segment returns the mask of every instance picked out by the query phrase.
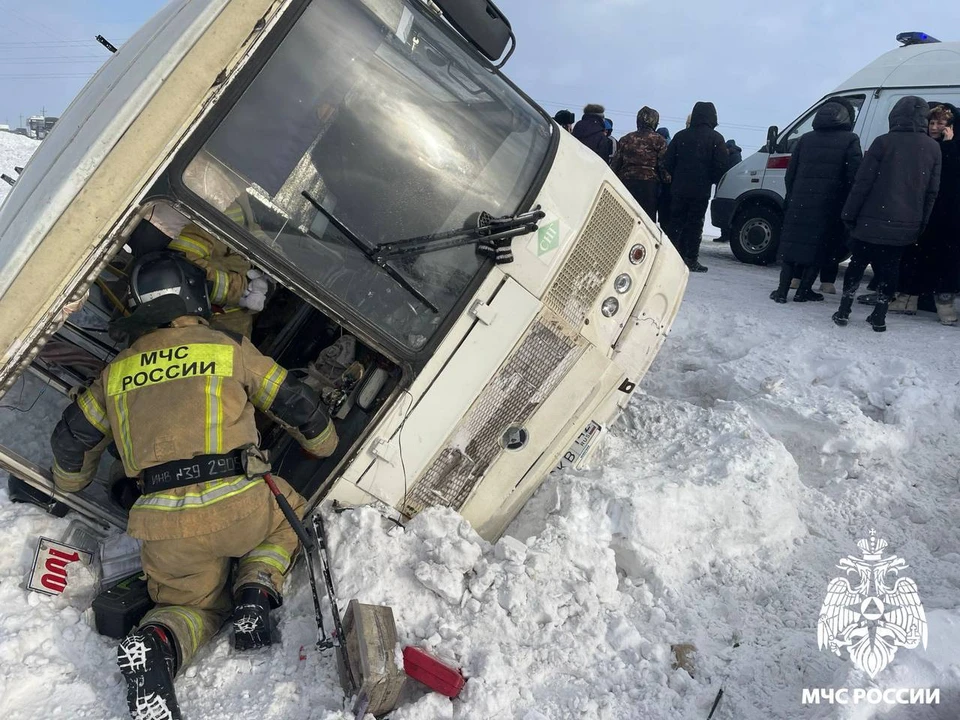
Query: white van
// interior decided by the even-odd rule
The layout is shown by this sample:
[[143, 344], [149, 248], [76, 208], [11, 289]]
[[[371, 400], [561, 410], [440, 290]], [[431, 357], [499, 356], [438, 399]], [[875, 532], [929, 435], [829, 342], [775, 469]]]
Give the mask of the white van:
[[[28, 369], [67, 397], [90, 382], [122, 347], [108, 329], [124, 311], [125, 276], [142, 237], [166, 244], [190, 221], [272, 277], [276, 287], [254, 322], [252, 341], [265, 353], [344, 394], [331, 409], [341, 441], [336, 455], [321, 462], [301, 454], [272, 419], [260, 417], [261, 444], [272, 453], [275, 469], [315, 505], [325, 498], [352, 504], [376, 503], [406, 518], [437, 504], [460, 511], [484, 537], [495, 539], [552, 469], [582, 464], [635, 391], [675, 319], [688, 277], [680, 258], [605, 163], [560, 127], [494, 66], [514, 33], [490, 0], [173, 0], [120, 49], [94, 76], [38, 149], [0, 210], [0, 396]], [[127, 512], [113, 498], [110, 476], [102, 468], [98, 481], [79, 494], [56, 499], [95, 520], [124, 527]], [[54, 492], [49, 472], [13, 447], [0, 446], [0, 467], [39, 491]], [[476, 244], [513, 237], [514, 263], [495, 265]], [[336, 367], [363, 366], [361, 381], [348, 389]]]
[[885, 54], [855, 74], [819, 101], [781, 132], [774, 126], [769, 129], [767, 144], [728, 172], [721, 181], [711, 206], [711, 220], [730, 240], [731, 251], [743, 263], [766, 264], [776, 259], [782, 222], [785, 191], [785, 174], [792, 150], [802, 135], [812, 130], [813, 119], [819, 107], [832, 98], [843, 97], [857, 110], [855, 129], [865, 152], [876, 137], [888, 131], [888, 114], [898, 99], [913, 94], [931, 102], [944, 101], [960, 106], [960, 42], [941, 43], [922, 33], [903, 33], [896, 38], [903, 46]]

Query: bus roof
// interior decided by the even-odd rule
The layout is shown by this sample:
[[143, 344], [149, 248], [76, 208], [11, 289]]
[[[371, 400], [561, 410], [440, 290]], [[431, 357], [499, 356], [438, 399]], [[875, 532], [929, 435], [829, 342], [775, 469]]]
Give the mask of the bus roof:
[[939, 87], [960, 85], [960, 42], [946, 42], [911, 45], [898, 48], [884, 54], [852, 76], [838, 87], [834, 92], [843, 92], [858, 89], [913, 87]]
[[0, 296], [8, 289], [20, 269], [125, 133], [176, 66], [226, 5], [228, 0], [173, 0], [149, 21], [108, 60], [80, 92], [29, 161], [24, 172], [0, 209]]
[[288, 0], [172, 0], [110, 58], [84, 88], [34, 154], [0, 210], [0, 376], [6, 384], [15, 376], [12, 371], [26, 363], [66, 301], [78, 298], [112, 247], [104, 242], [128, 217], [194, 124], [227, 85], [222, 78], [230, 78]]

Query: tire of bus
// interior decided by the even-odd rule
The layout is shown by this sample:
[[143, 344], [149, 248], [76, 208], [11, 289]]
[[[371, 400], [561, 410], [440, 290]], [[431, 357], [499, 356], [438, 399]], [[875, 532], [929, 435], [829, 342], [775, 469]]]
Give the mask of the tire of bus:
[[750, 264], [765, 265], [775, 262], [779, 245], [783, 217], [779, 210], [764, 204], [752, 204], [738, 211], [731, 226], [730, 241], [731, 250], [739, 261]]

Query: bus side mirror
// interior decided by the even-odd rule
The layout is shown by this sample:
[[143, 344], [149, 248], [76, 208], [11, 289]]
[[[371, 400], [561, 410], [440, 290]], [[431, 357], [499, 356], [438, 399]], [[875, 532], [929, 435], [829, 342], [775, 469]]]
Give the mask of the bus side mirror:
[[776, 152], [777, 139], [779, 134], [778, 126], [774, 125], [768, 128], [765, 147], [761, 148], [761, 152], [772, 153]]
[[492, 61], [499, 59], [503, 54], [513, 35], [510, 23], [491, 0], [434, 0], [447, 21], [482, 54]]

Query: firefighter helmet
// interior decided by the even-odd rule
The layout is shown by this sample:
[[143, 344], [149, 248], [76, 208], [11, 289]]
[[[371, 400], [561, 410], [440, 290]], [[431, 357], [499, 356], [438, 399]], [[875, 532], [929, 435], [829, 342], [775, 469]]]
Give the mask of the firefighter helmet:
[[[135, 263], [131, 271], [129, 304], [135, 313], [140, 308], [162, 306], [170, 316], [166, 323], [182, 315], [196, 315], [207, 318], [212, 314], [205, 273], [202, 269], [192, 264], [179, 254], [167, 251], [159, 251], [146, 254]], [[180, 303], [171, 300], [172, 296], [180, 299]]]

